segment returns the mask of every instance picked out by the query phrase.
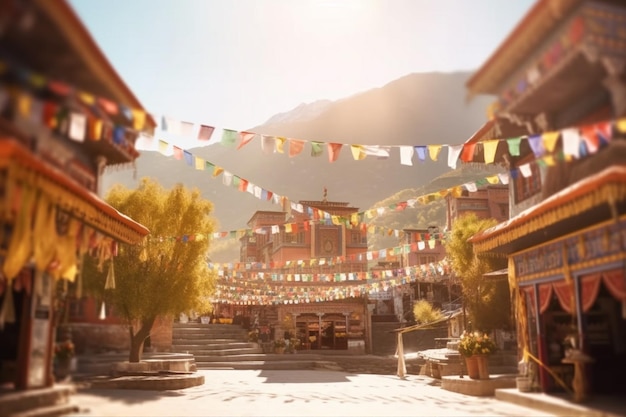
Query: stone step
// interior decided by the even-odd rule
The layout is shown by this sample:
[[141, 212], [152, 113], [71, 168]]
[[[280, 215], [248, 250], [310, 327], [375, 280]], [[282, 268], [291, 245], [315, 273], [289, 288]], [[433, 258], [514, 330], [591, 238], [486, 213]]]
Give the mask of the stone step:
[[178, 343], [172, 344], [172, 349], [175, 349], [180, 352], [196, 350], [211, 350], [232, 349], [236, 349], [255, 348], [259, 347], [256, 343], [252, 342], [219, 342], [217, 343], [211, 342], [199, 344], [198, 343], [188, 344], [184, 344]]
[[296, 361], [290, 360], [286, 360], [284, 361], [234, 361], [212, 362], [202, 362], [198, 363], [198, 369], [223, 369], [246, 370], [294, 370], [315, 369], [321, 367], [317, 361], [311, 360]]
[[176, 344], [182, 342], [208, 343], [232, 343], [234, 342], [239, 343], [244, 342], [249, 343], [248, 338], [236, 337], [225, 337], [221, 334], [220, 337], [208, 337], [206, 334], [201, 336], [194, 336], [190, 337], [180, 336], [174, 336], [172, 339], [172, 344]]
[[195, 358], [217, 357], [232, 356], [236, 356], [252, 354], [263, 354], [263, 350], [259, 348], [251, 348], [247, 349], [228, 349], [209, 351], [195, 350], [197, 351], [189, 351], [189, 353], [194, 355]]
[[176, 333], [172, 333], [172, 340], [228, 340], [243, 341], [248, 342], [248, 335], [231, 333], [213, 334], [206, 334], [208, 333], [200, 334], [192, 334]]
[[248, 335], [247, 331], [239, 327], [230, 327], [232, 328], [220, 329], [181, 329], [173, 328], [172, 331], [173, 334], [207, 334], [214, 335], [225, 334]]
[[[113, 363], [123, 362], [128, 361], [129, 353], [120, 353], [116, 354], [85, 355], [78, 357], [78, 371], [81, 373], [87, 373], [107, 375], [111, 373]], [[195, 366], [193, 355], [185, 352], [161, 353], [146, 352], [142, 357], [142, 361], [165, 361], [175, 363], [189, 363], [191, 367]]]
[[36, 408], [18, 413], [10, 414], [6, 417], [58, 417], [65, 416], [77, 413], [81, 410], [79, 408], [76, 404], [60, 404]]
[[209, 355], [216, 355], [222, 352], [252, 352], [250, 351], [259, 352], [263, 352], [263, 349], [259, 346], [254, 345], [244, 346], [228, 346], [222, 347], [218, 349], [212, 349], [206, 346], [179, 346], [172, 346], [172, 351], [182, 353], [189, 353], [196, 356], [199, 352], [203, 352]]
[[203, 385], [205, 381], [204, 375], [196, 374], [171, 374], [161, 373], [156, 375], [146, 375], [124, 376], [91, 381], [91, 386], [95, 388], [106, 389], [134, 389], [159, 391], [166, 390], [175, 390], [188, 388]]
[[52, 387], [22, 391], [9, 392], [3, 393], [0, 397], [0, 416], [28, 415], [27, 413], [33, 413], [40, 409], [47, 409], [52, 410], [55, 406], [66, 405], [69, 403], [69, 397], [76, 391], [72, 385], [58, 384]]
[[242, 329], [241, 325], [225, 324], [205, 324], [194, 322], [196, 323], [179, 323], [175, 322], [173, 325], [173, 329], [205, 329], [210, 330], [233, 329]]

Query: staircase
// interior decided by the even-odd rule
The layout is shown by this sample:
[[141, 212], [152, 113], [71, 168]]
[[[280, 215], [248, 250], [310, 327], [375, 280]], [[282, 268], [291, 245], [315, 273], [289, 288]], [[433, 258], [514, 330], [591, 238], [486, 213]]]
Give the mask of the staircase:
[[308, 358], [309, 355], [293, 354], [264, 354], [259, 344], [248, 341], [248, 332], [244, 329], [237, 325], [221, 324], [173, 323], [173, 331], [172, 352], [188, 353], [194, 356], [197, 369], [242, 369], [247, 370], [270, 369], [276, 370], [281, 369], [311, 369], [316, 367], [316, 358]]
[[27, 391], [0, 391], [0, 416], [15, 417], [55, 417], [59, 416], [70, 415], [79, 411], [78, 406], [70, 402], [70, 397], [75, 391], [74, 386], [63, 384], [57, 384], [48, 388], [25, 390]]

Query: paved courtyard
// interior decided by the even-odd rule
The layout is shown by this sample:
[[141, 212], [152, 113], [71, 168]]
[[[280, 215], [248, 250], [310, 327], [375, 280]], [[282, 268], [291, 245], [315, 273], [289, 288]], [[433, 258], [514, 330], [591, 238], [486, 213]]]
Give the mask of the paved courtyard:
[[325, 370], [280, 371], [274, 370], [254, 371], [250, 370], [207, 370], [199, 372], [205, 376], [205, 385], [174, 391], [160, 391], [81, 389], [71, 400], [80, 407], [79, 415], [90, 416], [437, 416], [545, 416], [550, 414], [498, 400], [492, 397], [484, 398], [463, 395], [441, 389], [436, 381], [429, 377], [410, 375], [403, 379], [390, 375], [356, 374]]

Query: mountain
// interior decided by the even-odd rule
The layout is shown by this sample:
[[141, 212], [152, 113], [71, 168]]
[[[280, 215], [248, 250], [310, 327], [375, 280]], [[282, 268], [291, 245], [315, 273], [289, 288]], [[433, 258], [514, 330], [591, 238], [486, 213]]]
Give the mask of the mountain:
[[[485, 121], [485, 110], [491, 100], [483, 97], [466, 104], [465, 82], [470, 75], [469, 71], [454, 73], [421, 73], [411, 74], [380, 87], [333, 102], [321, 100], [272, 117], [263, 125], [240, 129], [257, 133], [312, 141], [367, 145], [460, 144], [471, 136]], [[262, 152], [259, 136], [239, 150], [218, 144], [189, 150], [192, 154], [222, 167], [227, 171], [256, 185], [292, 200], [322, 200], [324, 187], [328, 189], [328, 200], [348, 202], [362, 212], [380, 201], [405, 189], [417, 189], [450, 170], [447, 165], [447, 151], [442, 151], [438, 162], [418, 162], [415, 155], [412, 166], [401, 165], [397, 147], [393, 148], [389, 159], [370, 157], [360, 161], [353, 160], [349, 146], [343, 146], [337, 162], [329, 163], [326, 149], [321, 157], [311, 157], [308, 143], [301, 155], [291, 158], [286, 154], [266, 154]], [[166, 157], [157, 152], [141, 152], [132, 176], [126, 171], [111, 171], [104, 174], [104, 190], [117, 182], [133, 189], [141, 177], [149, 176], [157, 179], [167, 188], [177, 183], [198, 188], [204, 197], [213, 202], [220, 232], [247, 228], [247, 222], [257, 210], [280, 210], [279, 206], [258, 199], [252, 195], [223, 184], [222, 177], [214, 178], [208, 171], [199, 171], [172, 157]]]
[[287, 112], [279, 113], [273, 116], [264, 123], [264, 125], [269, 125], [285, 123], [311, 120], [317, 117], [327, 109], [333, 102], [329, 100], [319, 100], [311, 103], [302, 103], [295, 108]]

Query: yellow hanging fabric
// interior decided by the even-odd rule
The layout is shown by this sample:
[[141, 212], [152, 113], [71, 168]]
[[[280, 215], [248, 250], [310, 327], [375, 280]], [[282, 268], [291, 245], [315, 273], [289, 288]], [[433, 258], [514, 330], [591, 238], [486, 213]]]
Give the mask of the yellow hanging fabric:
[[115, 284], [115, 278], [114, 267], [113, 258], [111, 258], [110, 263], [110, 267], [107, 276], [104, 289], [115, 289], [116, 285]]
[[441, 150], [442, 149], [442, 145], [428, 145], [428, 147], [429, 155], [432, 161], [437, 161]]
[[56, 255], [57, 245], [55, 226], [55, 209], [45, 194], [40, 194], [35, 215], [33, 234], [33, 251], [35, 266], [38, 271], [45, 271]]
[[68, 229], [64, 236], [58, 236], [57, 247], [57, 259], [59, 262], [59, 266], [56, 270], [55, 278], [62, 278], [74, 282], [77, 271], [77, 249], [76, 245], [77, 241], [77, 236], [80, 229], [80, 223], [71, 217], [68, 221]]
[[13, 298], [13, 291], [12, 286], [10, 280], [7, 286], [6, 285], [4, 301], [0, 310], [0, 329], [3, 329], [5, 323], [15, 323], [15, 312]]
[[9, 245], [3, 266], [3, 272], [9, 283], [9, 287], [13, 278], [15, 278], [31, 256], [33, 247], [32, 242], [32, 212], [35, 202], [35, 190], [29, 187], [22, 187], [22, 199], [11, 236]]

